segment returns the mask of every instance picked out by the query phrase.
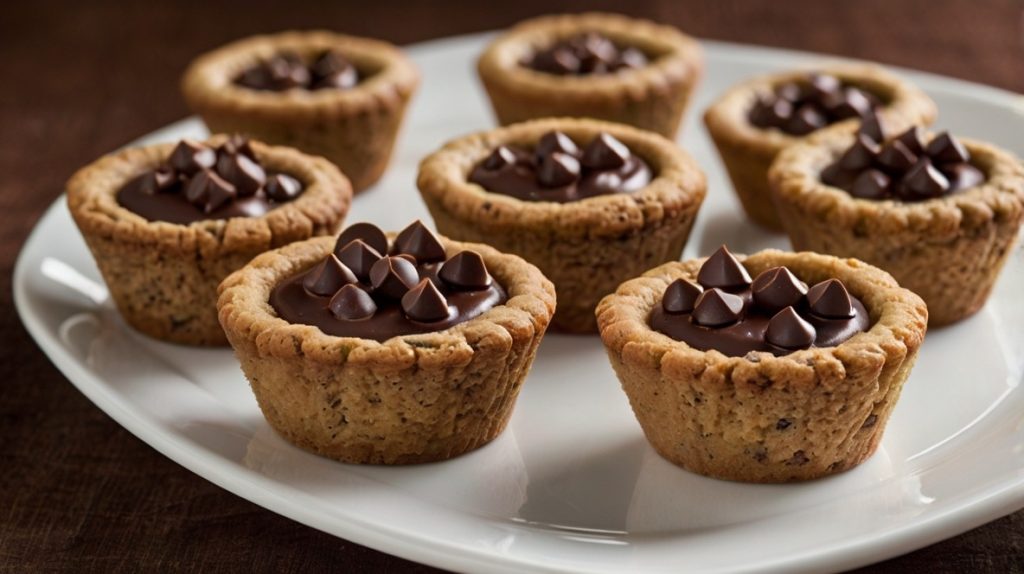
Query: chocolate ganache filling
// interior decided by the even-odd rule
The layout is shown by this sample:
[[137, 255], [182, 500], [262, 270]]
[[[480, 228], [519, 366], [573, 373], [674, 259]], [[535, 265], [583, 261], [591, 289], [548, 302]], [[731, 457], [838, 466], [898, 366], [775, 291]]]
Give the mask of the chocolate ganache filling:
[[849, 293], [841, 281], [831, 278], [809, 287], [785, 267], [775, 267], [762, 272], [753, 280], [739, 261], [723, 245], [700, 268], [696, 284], [680, 278], [666, 288], [661, 303], [652, 310], [649, 321], [653, 329], [700, 350], [716, 350], [728, 356], [739, 357], [753, 351], [762, 351], [780, 355], [803, 349], [835, 346], [870, 327], [870, 318], [863, 304]]
[[350, 89], [360, 82], [360, 74], [354, 65], [341, 54], [333, 50], [326, 50], [317, 55], [311, 64], [307, 64], [299, 55], [287, 51], [281, 52], [245, 70], [233, 80], [235, 84], [247, 88], [260, 91], [284, 91], [295, 88], [312, 90], [329, 89]]
[[614, 73], [624, 69], [642, 68], [648, 64], [648, 57], [639, 49], [632, 47], [623, 48], [602, 34], [592, 32], [578, 35], [559, 41], [547, 48], [537, 52], [523, 62], [525, 66], [541, 72], [556, 75], [582, 75]]
[[923, 201], [944, 196], [982, 184], [986, 178], [983, 172], [972, 164], [969, 151], [951, 134], [943, 132], [925, 144], [920, 128], [915, 126], [886, 142], [876, 117], [866, 119], [857, 133], [854, 143], [835, 161], [821, 172], [821, 182], [842, 189], [857, 198], [876, 200], [894, 199], [905, 202]]
[[299, 180], [287, 174], [267, 172], [246, 139], [234, 136], [215, 149], [202, 143], [186, 139], [180, 141], [163, 164], [130, 180], [117, 192], [116, 199], [121, 206], [151, 221], [162, 221], [184, 225], [203, 220], [262, 216], [279, 205], [293, 200], [303, 192], [303, 186]]
[[369, 339], [381, 341], [397, 336], [439, 331], [471, 319], [507, 301], [507, 293], [489, 274], [483, 258], [474, 251], [461, 251], [449, 257], [437, 237], [420, 222], [416, 221], [399, 233], [392, 243], [378, 227], [368, 223], [359, 223], [348, 227], [339, 237], [332, 253], [310, 269], [287, 279], [274, 288], [269, 302], [281, 318], [292, 323], [315, 326], [328, 335]]
[[570, 137], [559, 131], [551, 131], [542, 136], [534, 150], [530, 151], [515, 147], [502, 145], [474, 167], [468, 180], [490, 191], [529, 201], [547, 201], [565, 203], [602, 195], [634, 192], [648, 185], [652, 178], [652, 171], [649, 165], [620, 141], [609, 134], [602, 132], [582, 149]]
[[762, 128], [776, 128], [790, 135], [804, 136], [833, 123], [855, 117], [864, 117], [880, 104], [878, 97], [868, 91], [844, 83], [834, 76], [826, 74], [810, 74], [806, 81], [787, 82], [776, 86], [772, 93], [760, 94], [748, 114], [748, 119], [752, 125]]

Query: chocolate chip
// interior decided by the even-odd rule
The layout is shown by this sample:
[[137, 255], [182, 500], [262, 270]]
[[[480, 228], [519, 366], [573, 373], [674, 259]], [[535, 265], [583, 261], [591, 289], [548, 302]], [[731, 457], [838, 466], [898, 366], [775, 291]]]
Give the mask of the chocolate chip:
[[583, 152], [580, 163], [589, 169], [602, 170], [616, 169], [623, 166], [629, 158], [631, 152], [627, 146], [617, 139], [609, 134], [602, 132], [587, 145]]
[[840, 158], [838, 163], [844, 170], [860, 170], [870, 167], [875, 159], [880, 150], [880, 146], [868, 137], [862, 134], [858, 134], [854, 143], [851, 147], [846, 150]]
[[414, 264], [401, 257], [385, 256], [374, 263], [369, 272], [369, 278], [374, 294], [393, 299], [399, 299], [419, 281], [419, 275]]
[[514, 151], [506, 145], [500, 145], [492, 151], [492, 153], [484, 160], [483, 164], [484, 168], [490, 171], [497, 171], [507, 166], [516, 165], [518, 158]]
[[579, 178], [581, 169], [579, 161], [572, 155], [558, 151], [541, 156], [540, 164], [537, 173], [538, 182], [545, 187], [554, 188], [564, 187], [574, 182]]
[[438, 237], [418, 219], [400, 232], [396, 238], [391, 250], [391, 254], [408, 254], [414, 256], [418, 262], [425, 263], [443, 261], [446, 257], [446, 252]]
[[781, 118], [774, 112], [773, 108], [778, 102], [782, 101], [789, 110], [784, 114], [787, 119], [791, 112], [791, 104], [783, 100], [779, 100], [772, 96], [766, 96], [760, 93], [756, 99], [754, 104], [748, 114], [748, 119], [752, 125], [765, 128], [769, 127], [773, 127], [779, 124]]
[[875, 142], [881, 143], [885, 139], [884, 132], [878, 117], [872, 110], [863, 119], [857, 132], [858, 135], [863, 135]]
[[478, 253], [471, 251], [461, 251], [444, 263], [438, 274], [439, 278], [447, 285], [460, 290], [480, 290], [488, 288], [491, 284], [491, 278], [487, 271], [484, 260]]
[[776, 424], [776, 430], [784, 430], [788, 428], [792, 425], [791, 421], [785, 418], [779, 418]]
[[986, 178], [984, 174], [977, 168], [969, 163], [955, 163], [943, 165], [940, 169], [950, 182], [952, 189], [961, 190], [971, 188], [984, 182]]
[[868, 169], [858, 175], [849, 191], [855, 197], [863, 199], [880, 200], [887, 198], [890, 194], [889, 188], [891, 181], [889, 177], [884, 173], [875, 169]]
[[702, 265], [698, 273], [697, 281], [706, 289], [711, 288], [735, 289], [745, 287], [751, 284], [750, 275], [740, 262], [730, 253], [727, 247], [723, 245], [710, 256]]
[[936, 164], [968, 162], [970, 158], [969, 154], [965, 147], [955, 138], [948, 132], [943, 132], [930, 141], [925, 152]]
[[424, 278], [401, 298], [402, 309], [410, 319], [421, 322], [436, 322], [447, 318], [450, 312], [445, 298], [429, 278]]
[[565, 75], [576, 74], [580, 69], [580, 62], [578, 57], [569, 50], [561, 49], [553, 49], [540, 52], [533, 59], [531, 65], [534, 69], [551, 74], [560, 75]]
[[804, 104], [797, 109], [789, 120], [786, 125], [786, 131], [791, 134], [796, 135], [807, 135], [827, 125], [829, 120], [814, 106], [809, 104]]
[[224, 204], [233, 199], [237, 195], [234, 186], [223, 179], [210, 169], [204, 169], [192, 177], [185, 190], [185, 196], [188, 201], [200, 208], [207, 214], [211, 213]]
[[321, 296], [329, 296], [334, 294], [345, 285], [356, 283], [358, 280], [353, 272], [338, 259], [334, 254], [330, 254], [313, 268], [307, 272], [302, 282], [304, 289], [311, 294]]
[[792, 306], [783, 309], [773, 316], [768, 324], [765, 337], [768, 343], [782, 349], [793, 350], [809, 348], [813, 343], [816, 337], [816, 331], [813, 325], [801, 317]]
[[853, 317], [855, 312], [850, 296], [844, 284], [837, 279], [828, 279], [814, 285], [808, 290], [807, 297], [811, 312], [820, 317], [830, 319], [844, 319]]
[[662, 307], [665, 312], [671, 314], [681, 314], [690, 313], [694, 308], [697, 300], [703, 291], [701, 287], [690, 282], [684, 279], [677, 279], [668, 286], [663, 294]]
[[149, 195], [153, 195], [157, 193], [177, 191], [178, 187], [178, 179], [174, 171], [166, 167], [159, 167], [155, 169], [145, 172], [129, 182], [127, 185], [135, 188], [140, 192]]
[[839, 104], [830, 111], [839, 119], [846, 119], [856, 117], [864, 117], [872, 112], [873, 104], [863, 91], [852, 87], [847, 87], [843, 92], [843, 96]]
[[311, 86], [311, 90], [332, 89], [348, 89], [353, 87], [358, 84], [358, 73], [354, 67], [349, 68], [317, 79]]
[[545, 133], [539, 140], [534, 152], [538, 158], [542, 158], [556, 152], [560, 152], [571, 156], [578, 157], [581, 152], [575, 142], [564, 133], [556, 130]]
[[187, 139], [182, 139], [173, 150], [168, 161], [171, 168], [178, 172], [191, 176], [202, 170], [214, 167], [217, 159], [215, 150], [199, 142]]
[[375, 263], [382, 258], [382, 254], [358, 238], [344, 245], [339, 249], [336, 244], [334, 253], [340, 261], [346, 265], [360, 280], [367, 281], [369, 277], [370, 270]]
[[291, 53], [282, 53], [268, 60], [266, 64], [273, 89], [280, 90], [309, 86], [311, 79], [311, 74], [298, 56]]
[[774, 92], [777, 97], [790, 103], [796, 103], [805, 98], [808, 93], [803, 86], [793, 82], [789, 82], [776, 86]]
[[340, 320], [352, 321], [366, 319], [371, 317], [377, 312], [377, 305], [368, 293], [354, 284], [348, 284], [340, 288], [330, 300], [328, 307], [334, 317]]
[[600, 33], [589, 32], [561, 40], [525, 59], [523, 64], [541, 72], [559, 75], [600, 74], [625, 68], [634, 68], [646, 65], [648, 59], [641, 51], [631, 47], [622, 50], [611, 40]]
[[319, 54], [310, 67], [310, 71], [317, 77], [321, 78], [333, 75], [354, 68], [353, 64], [349, 60], [339, 53], [333, 50], [326, 50]]
[[751, 287], [753, 300], [758, 307], [769, 312], [774, 312], [790, 306], [798, 305], [807, 293], [807, 286], [801, 281], [786, 267], [774, 267], [759, 274], [754, 280]]
[[348, 226], [339, 236], [335, 245], [335, 251], [339, 250], [355, 239], [359, 239], [372, 248], [379, 254], [388, 253], [388, 240], [386, 234], [378, 227], [372, 223], [360, 222]]
[[939, 197], [949, 190], [950, 182], [939, 170], [934, 167], [928, 157], [922, 157], [905, 175], [899, 188], [901, 199], [908, 201], [923, 200]]
[[644, 68], [648, 63], [648, 58], [643, 52], [635, 48], [628, 48], [621, 52], [619, 61], [611, 66], [616, 70], [625, 68], [634, 69]]
[[237, 134], [232, 134], [217, 150], [218, 156], [227, 155], [232, 155], [241, 154], [255, 161], [256, 156], [249, 139], [244, 136]]
[[276, 202], [284, 202], [292, 200], [300, 194], [302, 190], [302, 184], [295, 178], [286, 174], [275, 174], [268, 177], [265, 183], [264, 188], [266, 195]]
[[219, 175], [235, 186], [238, 196], [245, 197], [254, 195], [266, 182], [266, 173], [260, 165], [245, 155], [239, 154], [221, 154], [217, 161], [216, 168]]
[[742, 298], [717, 288], [712, 288], [705, 291], [698, 297], [691, 315], [693, 321], [699, 325], [710, 327], [723, 327], [734, 323], [740, 320], [744, 305]]
[[920, 128], [916, 126], [913, 126], [895, 138], [896, 140], [901, 142], [910, 152], [916, 156], [918, 156], [924, 153], [924, 146], [921, 134]]
[[812, 73], [809, 78], [809, 82], [811, 90], [811, 94], [819, 98], [823, 98], [835, 93], [840, 92], [841, 88], [841, 83], [839, 79], [834, 76], [828, 74]]
[[916, 156], [908, 149], [904, 143], [898, 140], [893, 140], [883, 146], [877, 157], [878, 163], [889, 171], [895, 173], [903, 172], [911, 168], [916, 162]]

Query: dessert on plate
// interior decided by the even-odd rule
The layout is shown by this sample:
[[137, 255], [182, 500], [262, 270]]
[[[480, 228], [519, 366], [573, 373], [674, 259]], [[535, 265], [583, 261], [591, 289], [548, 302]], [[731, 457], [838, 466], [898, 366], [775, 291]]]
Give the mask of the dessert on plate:
[[217, 286], [226, 276], [266, 250], [309, 237], [334, 233], [348, 211], [352, 193], [349, 183], [333, 164], [288, 148], [275, 147], [237, 137], [216, 136], [205, 142], [188, 140], [122, 150], [102, 158], [78, 171], [66, 185], [69, 210], [95, 259], [116, 306], [128, 324], [149, 336], [172, 342], [196, 345], [224, 345], [226, 341], [216, 317]]
[[928, 305], [931, 326], [943, 326], [970, 316], [984, 305], [1002, 268], [1014, 247], [1024, 215], [1024, 167], [1012, 154], [984, 142], [958, 138], [948, 133], [928, 134], [916, 125], [902, 132], [878, 133], [869, 123], [859, 129], [830, 131], [782, 152], [770, 172], [772, 191], [783, 226], [795, 249], [855, 257], [890, 272], [900, 284], [921, 296]]
[[198, 57], [189, 67], [182, 80], [182, 90], [189, 107], [200, 115], [211, 131], [248, 134], [264, 142], [295, 147], [308, 153], [324, 156], [340, 167], [358, 193], [380, 179], [387, 165], [407, 106], [419, 83], [418, 71], [396, 46], [380, 41], [320, 31], [292, 31], [240, 40]]
[[533, 121], [457, 138], [421, 162], [417, 185], [440, 233], [456, 239], [490, 244], [501, 251], [516, 254], [538, 266], [558, 289], [559, 306], [553, 322], [558, 329], [571, 332], [595, 332], [594, 306], [621, 282], [659, 264], [679, 258], [707, 189], [704, 175], [690, 156], [662, 136], [623, 125], [588, 119], [559, 118]]
[[597, 307], [601, 335], [613, 367], [649, 442], [661, 456], [691, 471], [723, 479], [754, 482], [782, 482], [812, 479], [848, 470], [867, 459], [877, 448], [887, 421], [913, 365], [926, 332], [928, 312], [920, 297], [901, 287], [886, 272], [859, 261], [806, 252], [794, 253], [769, 250], [737, 259], [724, 246], [708, 258], [667, 263], [621, 285]]
[[292, 444], [331, 458], [350, 463], [405, 464], [444, 460], [482, 446], [497, 437], [508, 423], [515, 401], [556, 306], [553, 286], [533, 265], [485, 245], [455, 242], [436, 235], [418, 221], [396, 234], [387, 234], [368, 222], [351, 225], [337, 237], [314, 238], [262, 254], [222, 283], [218, 305], [220, 320], [268, 423]]
[[705, 111], [704, 121], [744, 209], [748, 216], [758, 224], [773, 230], [781, 229], [769, 189], [767, 172], [778, 153], [785, 147], [802, 141], [810, 135], [828, 126], [855, 124], [870, 115], [891, 131], [898, 131], [915, 124], [927, 125], [934, 121], [937, 111], [934, 102], [920, 89], [875, 65], [835, 64], [822, 66], [813, 71], [790, 71], [755, 78], [734, 86]]
[[521, 22], [492, 42], [478, 60], [478, 71], [498, 120], [504, 125], [545, 117], [588, 117], [628, 124], [673, 138], [676, 134], [693, 91], [702, 74], [703, 58], [699, 43], [672, 27], [613, 14], [586, 13], [582, 14], [545, 16]]

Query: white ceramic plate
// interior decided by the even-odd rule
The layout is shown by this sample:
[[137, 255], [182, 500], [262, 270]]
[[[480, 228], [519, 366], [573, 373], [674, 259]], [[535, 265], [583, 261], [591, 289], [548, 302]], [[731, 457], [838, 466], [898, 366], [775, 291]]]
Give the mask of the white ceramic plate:
[[[150, 340], [127, 329], [109, 302], [93, 262], [61, 199], [41, 219], [18, 259], [14, 281], [15, 302], [25, 325], [54, 363], [92, 401], [130, 431], [172, 459], [227, 490], [304, 524], [393, 554], [450, 569], [488, 572], [769, 571], [842, 570], [910, 551], [1024, 507], [1024, 391], [1018, 388], [1024, 366], [1024, 256], [1014, 253], [988, 306], [974, 317], [954, 327], [930, 333], [877, 454], [860, 467], [834, 478], [793, 485], [746, 485], [707, 479], [684, 471], [659, 458], [646, 443], [596, 337], [546, 336], [507, 432], [487, 447], [445, 463], [399, 468], [347, 466], [300, 451], [279, 438], [264, 421], [231, 352], [180, 347]], [[429, 218], [413, 185], [418, 160], [453, 136], [493, 126], [486, 102], [472, 68], [487, 35], [428, 42], [408, 49], [424, 78], [389, 173], [375, 189], [357, 198], [348, 221], [369, 220], [395, 230], [417, 217]], [[699, 112], [729, 85], [757, 73], [819, 61], [811, 55], [707, 42], [707, 69], [681, 141], [709, 174], [710, 192], [684, 256], [706, 254], [724, 242], [738, 252], [788, 246], [784, 237], [755, 230], [743, 216], [699, 121]], [[1009, 92], [907, 71], [941, 105], [941, 126], [1024, 153], [1022, 102]], [[144, 137], [140, 143], [204, 135], [201, 123], [193, 118]]]

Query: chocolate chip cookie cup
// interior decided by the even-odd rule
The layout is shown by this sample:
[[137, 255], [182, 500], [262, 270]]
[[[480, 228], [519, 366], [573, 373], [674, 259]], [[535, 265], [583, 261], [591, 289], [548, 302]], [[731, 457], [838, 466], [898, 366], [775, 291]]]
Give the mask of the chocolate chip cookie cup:
[[[913, 365], [926, 331], [927, 309], [918, 296], [898, 286], [889, 274], [858, 261], [810, 253], [791, 253], [769, 250], [736, 260], [720, 251], [710, 258], [665, 264], [621, 285], [614, 294], [604, 298], [596, 311], [602, 337], [612, 365], [649, 442], [662, 457], [691, 471], [713, 477], [746, 482], [783, 482], [813, 479], [845, 471], [863, 462], [876, 450], [889, 417]], [[711, 337], [709, 341], [662, 333], [653, 326], [657, 312], [668, 314], [671, 323]], [[747, 331], [735, 326], [749, 319], [751, 310], [762, 310], [765, 299], [771, 309], [756, 326], [760, 339], [753, 341], [725, 337]], [[835, 319], [867, 314], [864, 330], [846, 330], [836, 339]], [[702, 267], [732, 262], [743, 265], [739, 273], [709, 273]], [[752, 346], [752, 350], [725, 345], [722, 352], [715, 347], [729, 340]]]
[[127, 323], [144, 334], [165, 341], [193, 345], [223, 345], [227, 343], [216, 316], [217, 286], [226, 276], [266, 250], [317, 235], [334, 234], [347, 212], [352, 198], [349, 183], [333, 164], [291, 149], [220, 136], [205, 142], [187, 141], [127, 149], [108, 155], [78, 171], [66, 185], [69, 210], [95, 259], [116, 306]]
[[755, 223], [772, 230], [782, 230], [772, 201], [767, 174], [776, 156], [783, 148], [801, 141], [811, 134], [827, 126], [856, 123], [873, 109], [887, 129], [896, 133], [914, 124], [930, 125], [938, 113], [933, 101], [920, 89], [877, 66], [867, 65], [826, 65], [812, 70], [786, 72], [755, 78], [737, 85], [721, 96], [704, 114], [704, 123], [717, 149], [744, 210]]
[[477, 448], [493, 440], [507, 425], [517, 397], [555, 308], [554, 288], [534, 266], [484, 245], [461, 243], [437, 237], [417, 224], [388, 237], [369, 224], [356, 224], [337, 238], [315, 238], [263, 254], [222, 283], [218, 304], [220, 319], [269, 425], [295, 445], [342, 462], [373, 464], [409, 464], [444, 460]]
[[[769, 175], [780, 218], [794, 248], [857, 258], [890, 272], [902, 285], [920, 295], [928, 305], [931, 327], [951, 324], [971, 315], [983, 306], [1016, 241], [1024, 213], [1024, 168], [1013, 155], [981, 141], [957, 140], [946, 134], [937, 137], [916, 135], [914, 129], [886, 142], [864, 142], [859, 134], [846, 130], [827, 133], [781, 152]], [[865, 158], [856, 179], [840, 173], [831, 180], [826, 173], [832, 165], [861, 163], [860, 158]], [[899, 187], [894, 195], [876, 182]], [[967, 186], [957, 185], [966, 176], [971, 176]], [[849, 191], [843, 188], [844, 180], [850, 180]]]
[[553, 325], [561, 331], [581, 333], [597, 332], [593, 311], [599, 300], [623, 281], [661, 263], [679, 258], [706, 192], [706, 178], [692, 158], [664, 137], [627, 126], [587, 119], [549, 119], [532, 121], [456, 139], [421, 162], [417, 185], [440, 233], [460, 240], [487, 243], [504, 252], [517, 254], [537, 266], [555, 284], [560, 301]]
[[588, 117], [628, 124], [673, 138], [677, 132], [692, 93], [702, 74], [703, 64], [702, 50], [696, 41], [671, 27], [612, 14], [588, 13], [584, 14], [547, 16], [521, 22], [491, 43], [478, 60], [478, 71], [499, 122], [504, 125], [545, 117]]
[[182, 90], [189, 107], [201, 116], [211, 131], [248, 134], [268, 143], [292, 146], [311, 154], [322, 155], [340, 167], [357, 192], [367, 188], [379, 179], [388, 164], [407, 106], [419, 83], [419, 73], [397, 47], [384, 42], [320, 31], [292, 32], [253, 37], [234, 42], [197, 58], [183, 75]]

